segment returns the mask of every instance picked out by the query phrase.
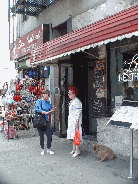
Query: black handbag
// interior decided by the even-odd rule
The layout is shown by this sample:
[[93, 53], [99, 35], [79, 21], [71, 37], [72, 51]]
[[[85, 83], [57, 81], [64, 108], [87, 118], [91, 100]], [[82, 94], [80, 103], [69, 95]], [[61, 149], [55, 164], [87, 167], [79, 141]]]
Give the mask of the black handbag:
[[[46, 119], [45, 114], [35, 112], [35, 115], [33, 121], [33, 126], [34, 128], [38, 128], [41, 127], [46, 126]], [[42, 101], [41, 103], [41, 108], [42, 106]]]

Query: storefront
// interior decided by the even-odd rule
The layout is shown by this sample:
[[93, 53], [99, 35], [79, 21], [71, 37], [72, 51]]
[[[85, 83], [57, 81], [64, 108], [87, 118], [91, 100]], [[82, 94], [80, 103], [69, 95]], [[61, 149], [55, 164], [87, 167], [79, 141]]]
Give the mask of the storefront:
[[[111, 117], [115, 108], [119, 104], [118, 100], [124, 97], [125, 89], [130, 86], [129, 81], [125, 83], [121, 83], [121, 78], [119, 77], [124, 68], [124, 63], [127, 58], [132, 59], [137, 54], [138, 18], [137, 11], [138, 13], [138, 6], [135, 6], [88, 26], [60, 37], [47, 42], [40, 47], [32, 51], [30, 59], [32, 65], [38, 65], [49, 64], [51, 65], [56, 64], [58, 75], [54, 74], [59, 78], [53, 80], [57, 80], [54, 87], [56, 87], [55, 97], [59, 103], [57, 101], [56, 105], [61, 104], [57, 109], [55, 116], [58, 118], [55, 119], [56, 127], [62, 132], [63, 125], [62, 123], [63, 111], [67, 112], [67, 101], [68, 103], [67, 90], [69, 85], [74, 85], [78, 87], [80, 92], [78, 96], [83, 104], [83, 124], [86, 134], [91, 134], [96, 135], [99, 142], [103, 140], [105, 132], [103, 125], [101, 127], [101, 120]], [[133, 83], [137, 83], [138, 78], [133, 75], [136, 79]], [[67, 125], [67, 120], [65, 120], [65, 128]], [[67, 118], [67, 114], [63, 117]], [[64, 72], [64, 75], [61, 73]], [[65, 110], [62, 108], [65, 107]]]

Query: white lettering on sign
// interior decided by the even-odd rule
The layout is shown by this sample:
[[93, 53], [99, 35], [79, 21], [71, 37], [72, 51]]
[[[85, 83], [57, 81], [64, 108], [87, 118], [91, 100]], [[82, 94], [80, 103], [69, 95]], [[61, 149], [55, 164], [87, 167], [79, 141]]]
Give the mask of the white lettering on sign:
[[[136, 53], [133, 57], [131, 63], [130, 61], [126, 61], [122, 64], [124, 65], [128, 65], [129, 67], [128, 69], [124, 69], [123, 72], [121, 72], [118, 76], [118, 81], [122, 81], [124, 82], [138, 80], [138, 56]], [[133, 63], [135, 65], [133, 69], [131, 66], [132, 66]]]
[[127, 72], [123, 73], [122, 75], [119, 75], [119, 79], [117, 80], [125, 82], [129, 81], [138, 80], [138, 73], [125, 73]]
[[30, 52], [34, 49], [42, 44], [42, 38], [41, 40], [42, 34], [42, 25], [37, 28], [33, 30], [26, 35], [25, 35], [21, 38], [20, 38], [14, 43], [14, 47], [11, 48], [11, 59], [16, 59]]
[[27, 38], [28, 43], [30, 43], [34, 41], [35, 40], [36, 40], [40, 38], [40, 30], [39, 33], [36, 35], [34, 36], [32, 33], [31, 38], [29, 35]]
[[19, 42], [19, 46], [18, 49], [20, 49], [25, 46], [25, 43], [20, 40]]
[[30, 51], [38, 46], [37, 45], [36, 43], [35, 43], [31, 45], [26, 48], [23, 48], [22, 51], [23, 55], [24, 54], [29, 51]]

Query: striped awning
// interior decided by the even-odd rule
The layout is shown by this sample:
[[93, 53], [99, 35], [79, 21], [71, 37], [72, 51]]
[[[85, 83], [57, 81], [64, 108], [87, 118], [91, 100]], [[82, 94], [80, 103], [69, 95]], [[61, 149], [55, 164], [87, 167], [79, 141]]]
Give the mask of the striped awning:
[[32, 66], [33, 65], [44, 63], [51, 62], [55, 59], [60, 58], [64, 56], [70, 55], [72, 53], [83, 51], [92, 47], [101, 46], [99, 45], [110, 43], [108, 42], [113, 42], [117, 40], [121, 40], [125, 38], [131, 38], [133, 35], [138, 36], [138, 5], [125, 10], [106, 18], [96, 22], [92, 24], [78, 30], [74, 31], [47, 42], [41, 46], [36, 49], [32, 50], [30, 58]]

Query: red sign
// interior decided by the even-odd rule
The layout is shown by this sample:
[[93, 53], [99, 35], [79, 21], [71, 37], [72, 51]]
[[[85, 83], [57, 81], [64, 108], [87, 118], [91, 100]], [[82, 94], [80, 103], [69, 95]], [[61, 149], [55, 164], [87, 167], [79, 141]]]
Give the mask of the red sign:
[[10, 53], [10, 60], [18, 59], [18, 58], [23, 56], [26, 55], [32, 51], [30, 50], [32, 50], [43, 44], [43, 25], [40, 25], [39, 27], [31, 31], [22, 37], [17, 40], [14, 44], [14, 47]]

